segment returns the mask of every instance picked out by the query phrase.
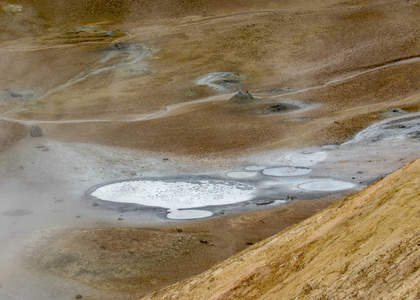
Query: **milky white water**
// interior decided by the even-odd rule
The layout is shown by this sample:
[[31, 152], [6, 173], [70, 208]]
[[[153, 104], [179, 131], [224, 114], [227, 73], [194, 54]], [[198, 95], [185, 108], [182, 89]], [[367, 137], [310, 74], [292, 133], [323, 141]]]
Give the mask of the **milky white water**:
[[337, 191], [350, 189], [355, 187], [356, 185], [350, 182], [346, 182], [337, 180], [329, 179], [318, 179], [320, 180], [315, 180], [310, 182], [304, 183], [299, 185], [298, 188], [303, 190], [322, 191]]
[[167, 208], [173, 211], [178, 209], [203, 207], [210, 205], [226, 205], [250, 200], [255, 189], [253, 186], [235, 182], [212, 181], [202, 180], [184, 182], [178, 181], [162, 181], [140, 180], [138, 181], [130, 181], [114, 183], [97, 188], [91, 195], [99, 199], [109, 201], [123, 203], [133, 203], [142, 205]]
[[263, 170], [263, 174], [269, 176], [281, 177], [292, 176], [302, 176], [310, 173], [312, 170], [308, 168], [300, 168], [294, 167], [287, 166], [283, 167], [269, 168]]
[[167, 215], [168, 220], [169, 219], [175, 219], [182, 220], [193, 219], [204, 218], [212, 216], [214, 214], [210, 211], [202, 210], [171, 210]]
[[385, 139], [400, 139], [420, 132], [420, 113], [419, 112], [415, 113], [407, 114], [386, 119], [373, 124], [360, 132], [351, 140], [347, 142], [343, 143], [343, 145], [355, 144], [360, 143], [370, 143]]

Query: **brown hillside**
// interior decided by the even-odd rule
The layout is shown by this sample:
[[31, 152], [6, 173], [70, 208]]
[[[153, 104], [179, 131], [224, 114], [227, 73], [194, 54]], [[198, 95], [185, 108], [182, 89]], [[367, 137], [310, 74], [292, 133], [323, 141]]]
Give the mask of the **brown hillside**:
[[286, 230], [244, 251], [204, 273], [149, 295], [145, 299], [350, 299], [420, 299], [420, 160], [417, 160], [358, 193], [347, 198], [305, 221]]

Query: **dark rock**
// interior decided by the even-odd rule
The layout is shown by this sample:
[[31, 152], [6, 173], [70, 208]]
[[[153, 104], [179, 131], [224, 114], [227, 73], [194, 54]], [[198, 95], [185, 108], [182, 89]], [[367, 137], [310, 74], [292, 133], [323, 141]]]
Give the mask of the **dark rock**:
[[253, 243], [252, 242], [248, 242], [245, 244], [249, 245], [253, 245]]
[[11, 97], [15, 98], [19, 98], [28, 99], [33, 97], [34, 95], [34, 93], [29, 91], [11, 91], [10, 94]]
[[206, 244], [208, 243], [207, 240], [201, 239], [200, 242]]
[[33, 137], [39, 137], [43, 136], [43, 132], [42, 128], [36, 125], [33, 125], [31, 128], [30, 132], [30, 136]]
[[82, 295], [78, 294], [75, 296], [75, 299], [81, 299], [84, 297]]
[[234, 95], [229, 101], [230, 103], [243, 104], [249, 103], [255, 101], [255, 98], [247, 91], [245, 92], [239, 92]]
[[179, 228], [176, 228], [176, 231], [179, 232], [183, 232], [183, 230]]
[[276, 103], [278, 104], [274, 104], [269, 106], [265, 109], [265, 112], [278, 112], [283, 111], [287, 109], [287, 106], [283, 104], [280, 103]]
[[96, 202], [93, 202], [92, 205], [94, 207], [96, 207], [100, 205]]
[[398, 108], [390, 108], [389, 107], [388, 112], [395, 113], [404, 113], [405, 111], [404, 109]]

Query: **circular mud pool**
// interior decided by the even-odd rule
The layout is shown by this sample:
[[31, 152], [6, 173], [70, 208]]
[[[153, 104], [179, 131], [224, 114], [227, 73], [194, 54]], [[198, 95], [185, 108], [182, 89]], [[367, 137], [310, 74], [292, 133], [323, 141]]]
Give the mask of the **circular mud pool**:
[[302, 176], [308, 174], [312, 172], [312, 170], [308, 168], [297, 167], [293, 167], [287, 166], [289, 167], [282, 167], [270, 168], [263, 170], [263, 174], [269, 176], [279, 177], [298, 176]]
[[356, 185], [350, 182], [346, 182], [337, 180], [329, 179], [320, 179], [322, 180], [317, 180], [305, 183], [299, 185], [298, 188], [302, 190], [317, 191], [337, 191], [350, 189], [355, 187]]
[[186, 181], [164, 180], [138, 180], [134, 181], [129, 181], [113, 183], [99, 187], [92, 192], [91, 196], [101, 200], [122, 203], [131, 203], [148, 206], [167, 208], [169, 211], [168, 218], [175, 219], [201, 218], [211, 216], [211, 212], [196, 210], [186, 210], [180, 211], [177, 209], [185, 209], [202, 207], [206, 206], [227, 205], [242, 202], [249, 200], [253, 197], [252, 193], [255, 191], [255, 187], [238, 182], [214, 180], [196, 180]]

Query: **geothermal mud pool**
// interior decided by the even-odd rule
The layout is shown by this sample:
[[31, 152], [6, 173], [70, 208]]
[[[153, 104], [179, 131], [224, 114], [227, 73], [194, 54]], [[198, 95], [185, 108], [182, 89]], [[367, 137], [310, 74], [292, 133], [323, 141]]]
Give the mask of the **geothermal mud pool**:
[[131, 203], [148, 206], [153, 206], [167, 208], [169, 212], [168, 218], [173, 219], [186, 219], [207, 217], [212, 215], [211, 212], [195, 210], [185, 210], [179, 211], [179, 209], [185, 209], [209, 206], [226, 205], [246, 201], [252, 198], [252, 194], [256, 188], [249, 185], [243, 184], [236, 182], [228, 182], [211, 180], [182, 181], [164, 180], [149, 180], [144, 180], [120, 182], [105, 185], [94, 190], [91, 195], [97, 199], [101, 200], [124, 203]]
[[[402, 114], [376, 123], [359, 133], [351, 140], [340, 145], [328, 145], [318, 148], [283, 151], [276, 151], [248, 159], [249, 165], [240, 170], [234, 170], [223, 173], [216, 172], [209, 175], [184, 174], [185, 180], [180, 179], [180, 176], [172, 178], [146, 178], [109, 183], [89, 189], [87, 193], [90, 198], [107, 202], [139, 205], [135, 209], [146, 207], [158, 207], [167, 209], [167, 219], [189, 219], [209, 217], [227, 209], [239, 211], [245, 209], [256, 209], [255, 205], [263, 203], [275, 203], [281, 205], [287, 203], [287, 199], [295, 197], [306, 199], [325, 196], [334, 193], [358, 189], [367, 185], [383, 174], [373, 171], [383, 168], [387, 158], [398, 152], [400, 156], [417, 153], [420, 128], [419, 114]], [[363, 161], [367, 154], [384, 158], [380, 166], [375, 163], [369, 171], [360, 171], [365, 167]], [[191, 208], [203, 208], [200, 210], [191, 210]]]

